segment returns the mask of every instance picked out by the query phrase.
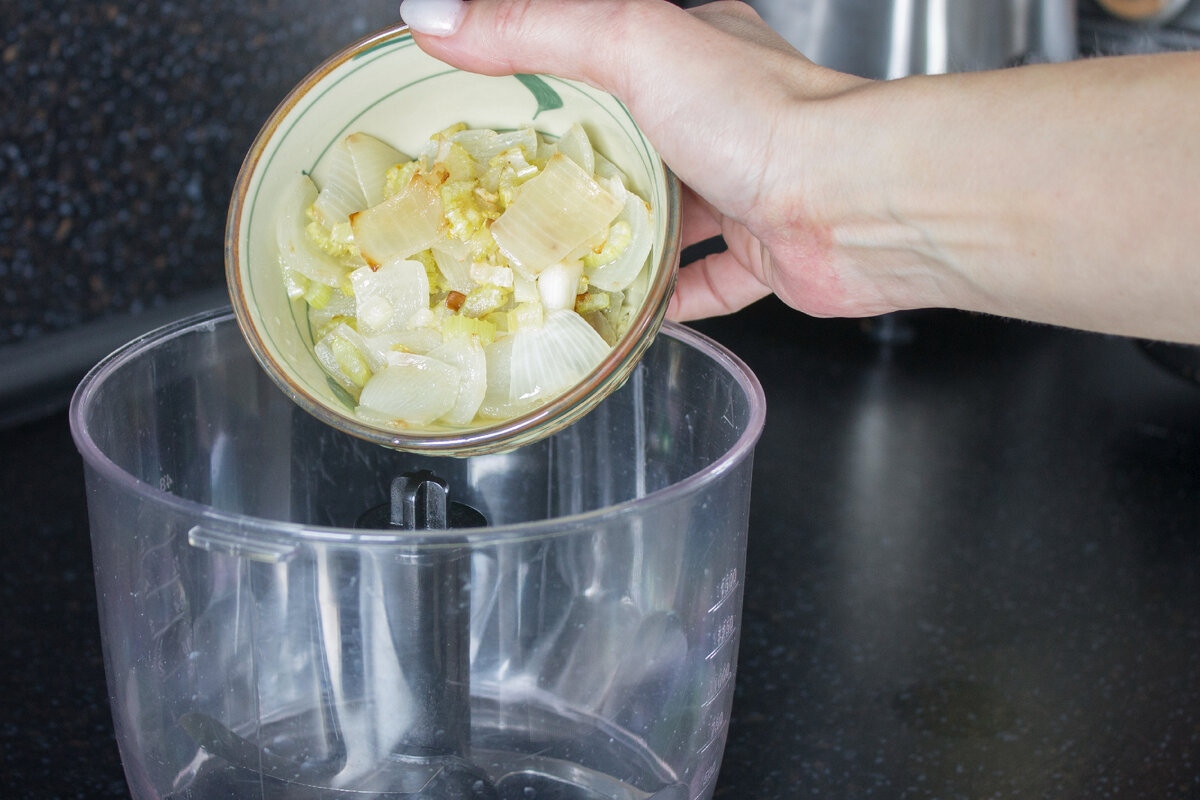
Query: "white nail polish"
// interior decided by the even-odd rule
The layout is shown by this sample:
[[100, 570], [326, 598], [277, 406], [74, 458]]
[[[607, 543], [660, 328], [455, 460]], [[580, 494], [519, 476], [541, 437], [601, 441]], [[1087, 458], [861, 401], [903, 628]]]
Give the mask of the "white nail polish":
[[463, 0], [402, 0], [400, 7], [400, 15], [404, 22], [414, 31], [435, 36], [447, 36], [452, 34], [458, 29], [467, 8]]

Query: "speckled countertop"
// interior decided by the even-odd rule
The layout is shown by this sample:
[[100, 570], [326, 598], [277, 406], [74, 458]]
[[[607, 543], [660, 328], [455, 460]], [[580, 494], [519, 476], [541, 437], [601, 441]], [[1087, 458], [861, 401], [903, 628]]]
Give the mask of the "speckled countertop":
[[222, 241], [228, 199], [240, 163], [260, 125], [289, 89], [326, 55], [369, 32], [397, 20], [397, 2], [362, 0], [332, 4], [275, 0], [259, 2], [45, 2], [5, 0], [0, 13], [0, 346], [108, 317], [156, 307], [200, 289], [223, 286]]

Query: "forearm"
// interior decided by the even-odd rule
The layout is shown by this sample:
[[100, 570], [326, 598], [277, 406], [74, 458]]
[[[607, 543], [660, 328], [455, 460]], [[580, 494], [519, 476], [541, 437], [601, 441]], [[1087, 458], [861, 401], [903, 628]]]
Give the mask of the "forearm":
[[869, 84], [807, 109], [806, 134], [820, 141], [804, 174], [806, 206], [828, 233], [828, 255], [841, 275], [860, 275], [881, 294], [880, 303], [897, 307], [948, 306], [1123, 334], [1200, 342], [1200, 53], [1096, 60], [1057, 65]]

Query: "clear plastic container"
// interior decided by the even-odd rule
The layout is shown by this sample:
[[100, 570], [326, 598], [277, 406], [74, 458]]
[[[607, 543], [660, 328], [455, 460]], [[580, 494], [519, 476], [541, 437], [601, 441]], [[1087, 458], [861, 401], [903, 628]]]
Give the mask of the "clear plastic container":
[[[761, 386], [743, 364], [714, 343], [683, 327], [667, 325], [623, 387], [559, 434], [511, 452], [460, 459], [399, 453], [340, 432], [299, 409], [258, 367], [228, 310], [182, 321], [131, 343], [98, 365], [78, 387], [69, 417], [85, 466], [104, 651], [117, 737], [133, 798], [473, 798], [667, 800], [711, 797], [724, 746], [736, 666], [753, 449], [765, 417]], [[394, 477], [432, 470], [448, 487], [452, 521], [471, 525], [432, 532], [355, 527], [387, 507]]]

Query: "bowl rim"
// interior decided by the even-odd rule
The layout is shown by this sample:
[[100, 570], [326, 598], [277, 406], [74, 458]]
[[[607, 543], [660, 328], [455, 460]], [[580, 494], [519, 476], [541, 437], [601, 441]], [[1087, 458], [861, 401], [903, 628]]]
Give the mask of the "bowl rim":
[[[242, 264], [240, 253], [243, 221], [251, 185], [271, 141], [305, 95], [341, 66], [379, 47], [412, 35], [403, 23], [376, 30], [328, 57], [291, 89], [259, 130], [239, 170], [227, 213], [224, 246], [226, 280], [237, 321], [256, 359], [279, 388], [306, 411], [339, 430], [389, 448], [428, 454], [464, 456], [503, 451], [552, 433], [577, 420], [626, 379], [665, 320], [667, 301], [673, 291], [682, 248], [680, 216], [681, 188], [678, 179], [647, 140], [666, 194], [664, 242], [660, 263], [647, 290], [646, 301], [626, 333], [619, 339], [605, 359], [570, 389], [526, 413], [491, 424], [459, 430], [406, 432], [378, 425], [336, 410], [292, 379], [282, 363], [276, 359], [250, 314], [249, 269]], [[525, 439], [520, 434], [533, 432], [538, 435]]]
[[67, 417], [75, 444], [85, 464], [116, 490], [135, 496], [138, 500], [166, 508], [243, 542], [293, 547], [304, 542], [353, 545], [443, 546], [529, 540], [556, 537], [603, 526], [606, 522], [643, 508], [663, 505], [698, 493], [751, 458], [766, 421], [766, 402], [763, 387], [746, 363], [720, 343], [689, 327], [667, 320], [661, 334], [701, 352], [733, 377], [747, 401], [748, 415], [744, 428], [732, 444], [708, 464], [679, 481], [646, 494], [592, 510], [564, 516], [492, 526], [434, 531], [370, 531], [344, 527], [309, 525], [226, 511], [170, 492], [135, 476], [115, 463], [95, 439], [87, 424], [87, 415], [108, 379], [141, 355], [176, 338], [228, 323], [236, 317], [227, 305], [195, 314], [151, 330], [122, 346], [97, 363], [80, 382], [72, 396]]

